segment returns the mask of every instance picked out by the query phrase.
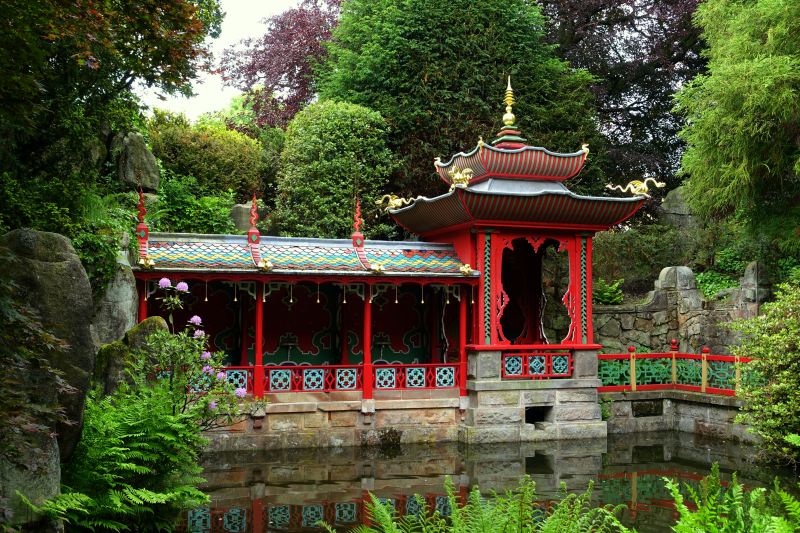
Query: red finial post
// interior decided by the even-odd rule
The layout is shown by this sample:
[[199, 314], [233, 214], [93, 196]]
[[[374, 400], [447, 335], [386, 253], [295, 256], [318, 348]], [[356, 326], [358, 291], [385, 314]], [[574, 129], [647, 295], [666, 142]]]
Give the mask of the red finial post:
[[259, 218], [257, 210], [257, 200], [256, 195], [257, 194], [253, 193], [252, 202], [250, 210], [250, 228], [247, 233], [248, 237], [248, 244], [260, 244], [260, 233], [256, 226], [256, 224]]
[[360, 229], [363, 224], [363, 220], [361, 216], [360, 200], [357, 197], [354, 217], [354, 221], [353, 226], [354, 230], [352, 234], [353, 246], [357, 249], [363, 249], [364, 245], [364, 237]]
[[140, 187], [139, 192], [139, 201], [137, 206], [138, 216], [137, 214], [138, 222], [136, 229], [136, 236], [139, 246], [139, 264], [147, 268], [152, 267], [152, 261], [148, 260], [147, 255], [149, 233], [149, 229], [145, 221], [146, 210], [144, 196], [142, 189]]

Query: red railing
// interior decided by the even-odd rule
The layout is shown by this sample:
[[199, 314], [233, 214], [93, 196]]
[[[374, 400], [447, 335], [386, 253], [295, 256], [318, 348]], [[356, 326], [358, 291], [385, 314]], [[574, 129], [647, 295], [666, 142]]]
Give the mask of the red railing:
[[264, 366], [265, 380], [264, 391], [268, 393], [289, 392], [312, 392], [353, 391], [362, 390], [363, 384], [363, 371], [361, 365], [332, 365], [310, 366], [301, 365], [301, 366]]
[[679, 390], [731, 396], [735, 395], [743, 379], [756, 379], [752, 374], [743, 378], [742, 365], [750, 362], [752, 358], [724, 355], [710, 354], [709, 348], [703, 348], [701, 355], [677, 352], [677, 344], [673, 342], [672, 349], [668, 352], [637, 354], [632, 346], [628, 353], [606, 354], [598, 354], [598, 375], [603, 385], [597, 388], [599, 392], [641, 391], [652, 390]]
[[414, 390], [433, 389], [454, 388], [459, 387], [459, 364], [409, 364], [407, 365], [373, 365], [374, 386], [375, 390]]
[[227, 381], [236, 388], [244, 387], [248, 394], [252, 394], [254, 389], [253, 386], [253, 366], [228, 366], [223, 369], [225, 370]]
[[536, 351], [532, 352], [503, 353], [501, 363], [501, 378], [520, 379], [554, 379], [571, 377], [573, 370], [573, 357], [571, 352], [543, 352]]

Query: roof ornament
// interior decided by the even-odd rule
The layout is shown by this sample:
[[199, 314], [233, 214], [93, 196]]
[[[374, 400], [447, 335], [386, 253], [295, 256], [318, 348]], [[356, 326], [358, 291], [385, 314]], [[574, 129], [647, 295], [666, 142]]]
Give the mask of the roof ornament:
[[588, 157], [589, 152], [590, 152], [588, 143], [583, 143], [581, 147], [581, 149]]
[[365, 239], [363, 234], [360, 230], [363, 225], [363, 219], [361, 215], [360, 199], [356, 198], [356, 203], [354, 215], [353, 232], [351, 235], [353, 248], [354, 248], [359, 261], [361, 265], [365, 270], [373, 272], [375, 271], [373, 267], [366, 256], [365, 249]]
[[635, 180], [629, 182], [624, 188], [618, 185], [607, 184], [605, 188], [612, 190], [617, 190], [621, 192], [630, 192], [632, 196], [641, 196], [650, 197], [649, 192], [648, 182], [651, 182], [654, 187], [658, 188], [662, 188], [667, 185], [663, 182], [659, 182], [652, 178], [647, 178], [643, 181]]
[[462, 264], [459, 268], [460, 271], [462, 275], [467, 276], [471, 276], [473, 272], [476, 272], [471, 268], [470, 264], [466, 263], [468, 264]]
[[450, 191], [452, 191], [456, 188], [466, 188], [473, 176], [473, 171], [471, 168], [467, 168], [460, 170], [455, 164], [452, 169], [448, 173], [451, 179], [451, 184]]
[[137, 214], [138, 223], [136, 227], [136, 236], [139, 246], [139, 255], [138, 264], [144, 268], [148, 269], [153, 268], [155, 264], [153, 260], [148, 257], [148, 249], [149, 229], [145, 221], [146, 211], [144, 195], [141, 186], [138, 193], [139, 199], [137, 207], [138, 215]]
[[376, 201], [376, 205], [382, 206], [385, 204], [384, 210], [387, 211], [397, 209], [413, 204], [414, 199], [401, 198], [396, 195], [392, 194], [387, 194], [382, 196], [380, 200]]
[[260, 233], [256, 225], [259, 218], [258, 212], [257, 199], [255, 192], [253, 192], [249, 221], [250, 223], [250, 228], [247, 233], [247, 240], [249, 249], [253, 263], [257, 268], [265, 270], [266, 265], [270, 261], [264, 261], [260, 256]]
[[510, 75], [508, 77], [508, 83], [503, 102], [506, 104], [506, 112], [503, 116], [503, 123], [508, 126], [511, 126], [515, 124], [515, 120], [516, 118], [512, 111], [512, 107], [515, 102], [513, 94], [513, 90], [511, 86]]

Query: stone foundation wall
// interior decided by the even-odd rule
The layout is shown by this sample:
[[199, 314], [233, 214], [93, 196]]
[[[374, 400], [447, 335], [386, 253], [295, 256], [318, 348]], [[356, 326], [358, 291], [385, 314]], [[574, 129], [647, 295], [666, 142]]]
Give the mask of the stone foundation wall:
[[770, 295], [771, 291], [767, 280], [756, 278], [761, 275], [755, 262], [748, 266], [739, 288], [721, 292], [715, 300], [706, 300], [697, 288], [694, 273], [687, 267], [669, 267], [662, 270], [654, 288], [642, 303], [611, 306], [595, 305], [593, 309], [593, 321], [596, 342], [603, 345], [606, 353], [623, 352], [631, 345], [654, 352], [667, 351], [672, 339], [679, 339], [681, 352], [699, 353], [703, 346], [708, 346], [714, 354], [729, 354], [731, 347], [737, 343], [737, 335], [724, 325], [734, 320], [756, 316], [760, 304]]
[[530, 380], [501, 380], [501, 353], [497, 351], [476, 352], [469, 354], [468, 369], [469, 380], [467, 389], [469, 394], [464, 423], [459, 428], [459, 441], [471, 444], [497, 442], [527, 442], [606, 437], [606, 423], [601, 419], [597, 396], [597, 364], [596, 351], [575, 351], [572, 379]]
[[601, 395], [607, 420], [609, 434], [625, 434], [629, 433], [676, 430], [682, 432], [725, 440], [732, 440], [754, 444], [758, 442], [756, 436], [748, 432], [746, 426], [734, 422], [741, 406], [741, 401], [733, 397], [708, 395], [700, 393], [677, 391], [637, 391], [633, 392], [605, 393]]
[[339, 447], [390, 444], [396, 439], [402, 444], [456, 441], [458, 437], [458, 426], [462, 417], [459, 408], [458, 389], [442, 390], [398, 391], [374, 391], [374, 400], [361, 400], [361, 392], [301, 393], [286, 393], [267, 395], [268, 403], [264, 411], [247, 417], [232, 427], [206, 433], [210, 449], [216, 451], [271, 450], [289, 448]]

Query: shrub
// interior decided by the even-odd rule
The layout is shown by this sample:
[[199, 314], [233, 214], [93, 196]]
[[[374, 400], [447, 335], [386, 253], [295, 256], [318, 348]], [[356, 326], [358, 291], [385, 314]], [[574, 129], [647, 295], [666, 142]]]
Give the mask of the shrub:
[[236, 131], [230, 130], [224, 125], [210, 122], [195, 126], [191, 125], [184, 116], [156, 110], [149, 124], [149, 134], [154, 155], [161, 159], [164, 168], [178, 175], [193, 176], [209, 193], [218, 193], [232, 190], [237, 199], [244, 200], [250, 197], [253, 192], [260, 193], [263, 189], [262, 147], [260, 142]]
[[742, 343], [733, 349], [733, 354], [754, 358], [747, 366], [747, 372], [762, 376], [762, 380], [743, 380], [741, 394], [745, 402], [741, 419], [763, 438], [763, 445], [772, 457], [779, 460], [795, 462], [800, 456], [800, 448], [790, 446], [783, 437], [788, 434], [800, 434], [800, 397], [797, 393], [800, 388], [800, 291], [800, 275], [795, 275], [789, 282], [778, 286], [775, 301], [762, 306], [763, 315], [734, 324], [734, 328], [743, 334]]
[[715, 532], [759, 533], [771, 532], [778, 533], [790, 533], [800, 530], [800, 502], [793, 496], [780, 489], [776, 480], [774, 488], [769, 495], [764, 488], [756, 488], [746, 493], [734, 474], [732, 481], [724, 489], [721, 482], [718, 463], [713, 464], [711, 474], [700, 481], [698, 491], [688, 484], [684, 486], [697, 510], [690, 510], [686, 504], [677, 482], [665, 478], [665, 483], [675, 502], [675, 508], [681, 517], [671, 530], [678, 533]]
[[738, 286], [738, 282], [730, 276], [713, 270], [703, 272], [699, 273], [695, 276], [698, 287], [706, 298], [713, 298], [719, 292], [725, 289], [732, 288]]
[[165, 178], [161, 181], [156, 209], [151, 215], [152, 226], [154, 230], [161, 231], [195, 233], [234, 233], [236, 229], [230, 215], [231, 209], [235, 203], [232, 191], [217, 193], [213, 195], [205, 195], [204, 190], [193, 177], [178, 176], [168, 172]]
[[[96, 390], [87, 399], [84, 428], [74, 455], [63, 468], [62, 495], [34, 509], [52, 518], [62, 519], [78, 530], [147, 531], [172, 530], [180, 513], [206, 502], [208, 497], [196, 487], [202, 480], [197, 460], [205, 441], [200, 430], [230, 423], [237, 412], [237, 398], [243, 389], [234, 390], [221, 370], [224, 354], [205, 352], [207, 338], [203, 331], [201, 317], [192, 317], [187, 327], [177, 334], [161, 331], [151, 334], [140, 354], [133, 358], [129, 370], [132, 384], [122, 383], [116, 391], [103, 399]], [[158, 284], [163, 292], [157, 297], [170, 314], [169, 321], [173, 331], [172, 311], [182, 307], [182, 297], [188, 293], [188, 287], [172, 286], [166, 277]]]
[[[375, 203], [381, 194], [397, 161], [386, 146], [387, 127], [382, 117], [376, 112], [361, 106], [342, 102], [323, 101], [311, 105], [296, 115], [288, 127], [282, 157], [281, 170], [277, 180], [278, 189], [274, 217], [282, 235], [337, 238], [347, 238], [352, 231], [354, 198], [360, 197], [365, 220], [375, 220], [369, 214], [378, 212]], [[368, 236], [386, 236], [395, 228], [386, 224], [367, 223], [362, 231]]]
[[608, 284], [603, 278], [599, 278], [594, 281], [592, 296], [593, 303], [604, 305], [617, 305], [622, 303], [623, 299], [623, 294], [621, 286], [625, 279], [619, 279]]

